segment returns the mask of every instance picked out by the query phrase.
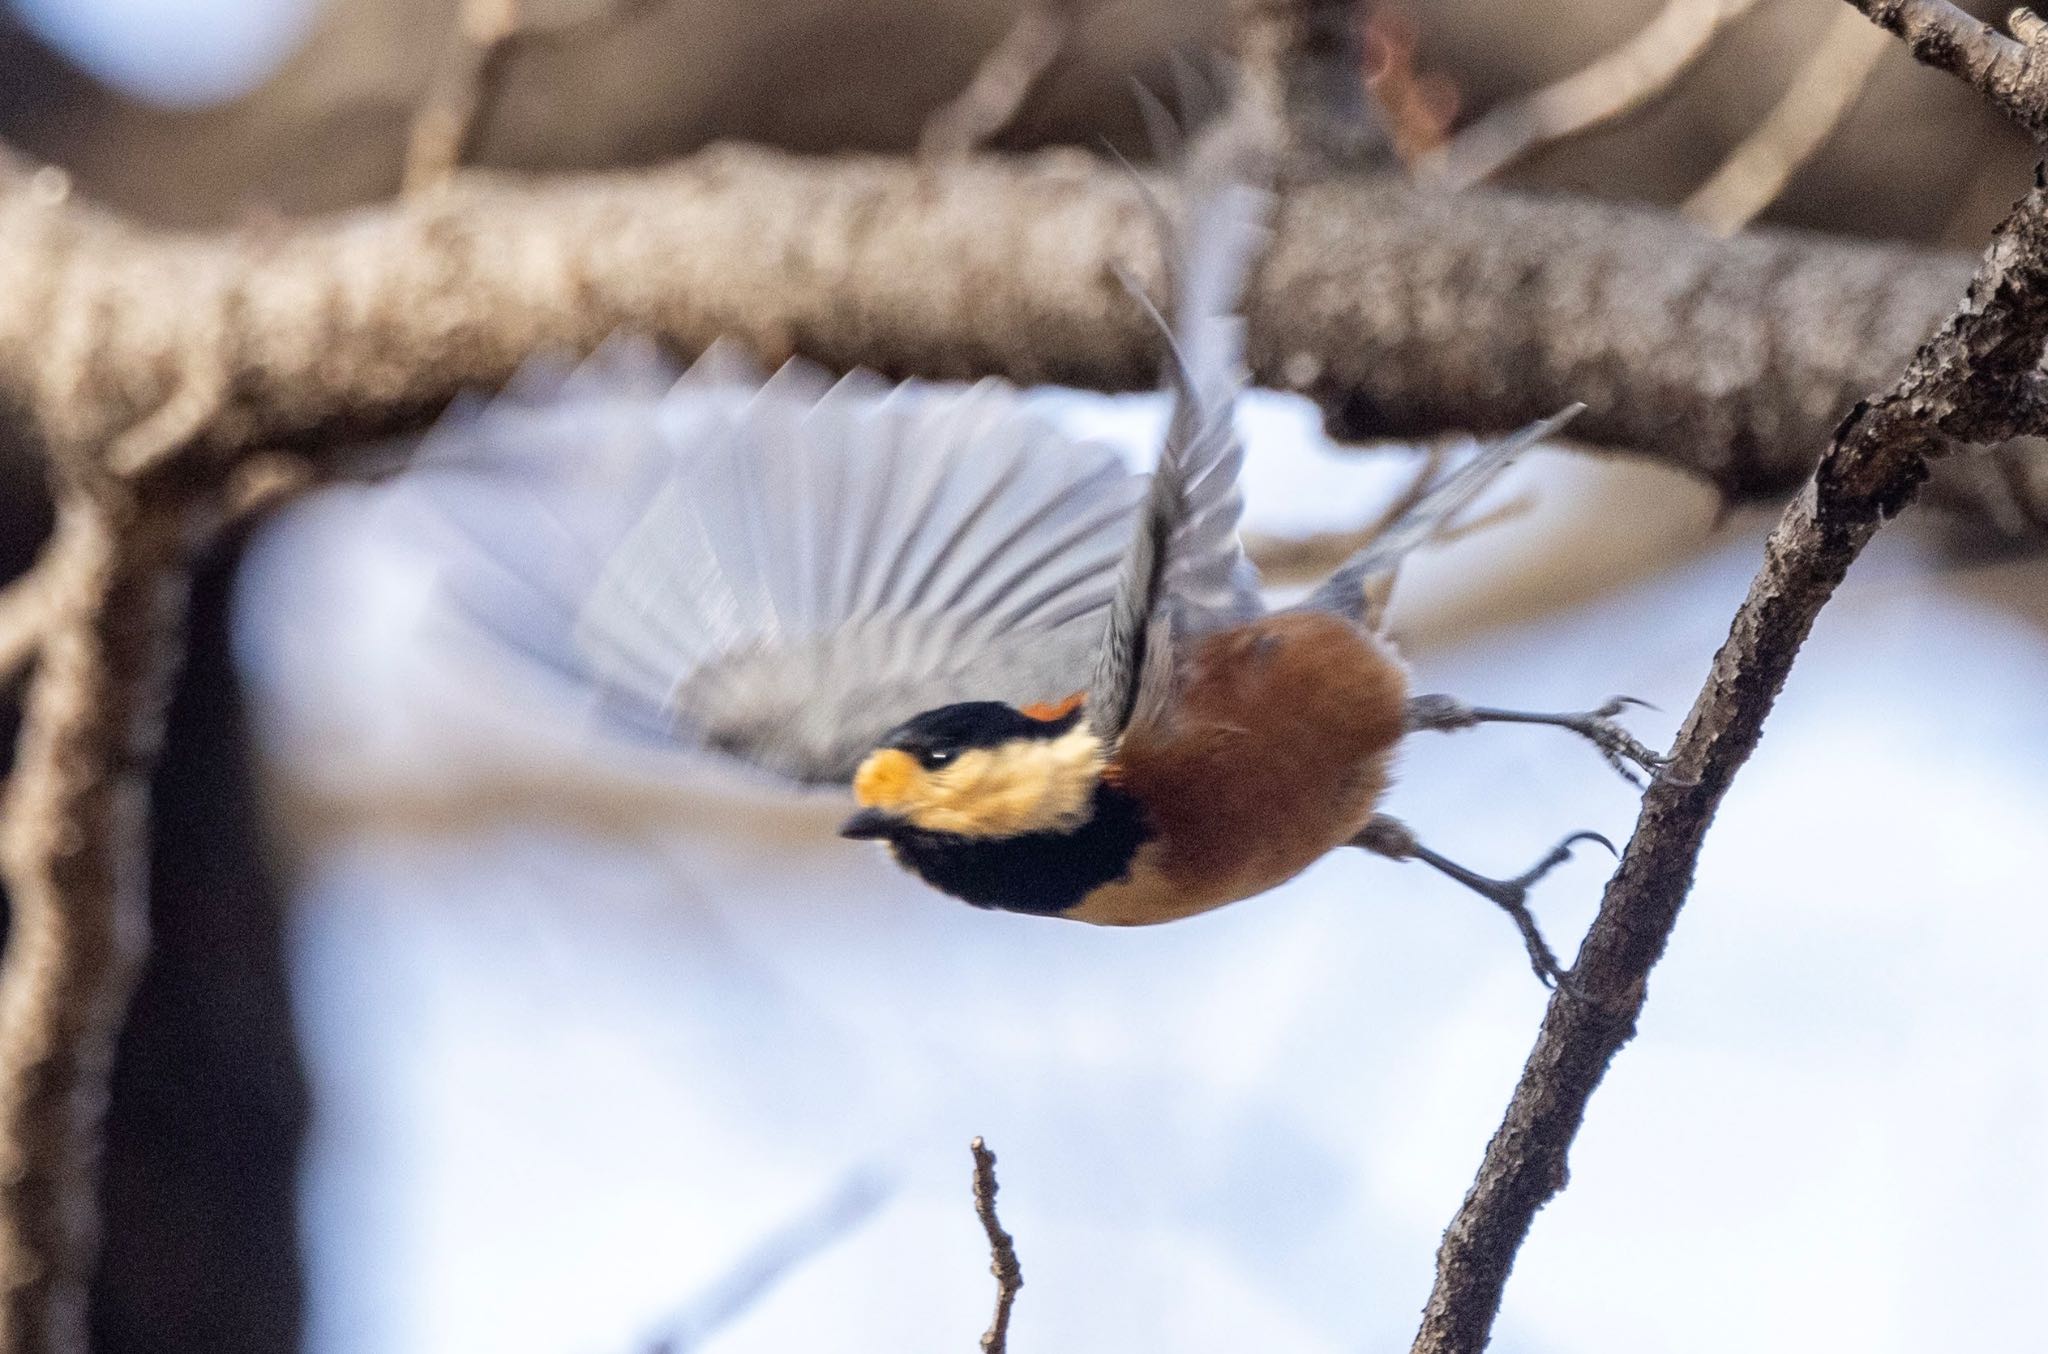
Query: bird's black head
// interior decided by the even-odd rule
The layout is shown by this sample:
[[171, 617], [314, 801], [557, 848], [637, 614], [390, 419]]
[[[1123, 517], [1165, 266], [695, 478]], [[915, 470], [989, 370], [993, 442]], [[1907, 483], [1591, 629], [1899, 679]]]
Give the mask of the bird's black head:
[[877, 744], [878, 749], [896, 749], [910, 754], [927, 770], [939, 769], [966, 751], [999, 747], [1014, 740], [1027, 742], [1053, 739], [1072, 730], [1079, 718], [1078, 707], [1055, 719], [1037, 718], [1003, 702], [979, 701], [954, 704], [921, 713], [886, 733]]
[[863, 808], [841, 828], [846, 837], [890, 838], [912, 830], [976, 837], [999, 837], [1061, 829], [1084, 820], [1105, 760], [1101, 741], [1083, 725], [1078, 701], [1020, 709], [998, 701], [958, 703], [925, 712], [887, 732], [856, 773], [853, 792]]

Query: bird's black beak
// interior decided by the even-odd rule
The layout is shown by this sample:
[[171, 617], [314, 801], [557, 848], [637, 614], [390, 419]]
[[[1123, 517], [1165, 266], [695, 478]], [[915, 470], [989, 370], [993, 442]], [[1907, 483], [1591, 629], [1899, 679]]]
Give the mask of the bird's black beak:
[[904, 826], [903, 819], [879, 809], [867, 808], [855, 813], [840, 826], [839, 833], [844, 838], [861, 840], [889, 838]]

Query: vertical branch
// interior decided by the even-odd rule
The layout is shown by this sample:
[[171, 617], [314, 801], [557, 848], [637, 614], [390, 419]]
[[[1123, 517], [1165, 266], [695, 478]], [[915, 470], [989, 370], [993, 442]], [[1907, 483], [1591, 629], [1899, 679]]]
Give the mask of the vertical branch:
[[1673, 764], [1650, 785], [1635, 830], [1572, 970], [1587, 999], [1555, 995], [1502, 1123], [1438, 1251], [1436, 1278], [1413, 1354], [1477, 1354], [1488, 1342], [1508, 1274], [1538, 1210], [1565, 1186], [1568, 1153], [1591, 1099], [1614, 1056], [1635, 1031], [1650, 973], [1666, 946], [1689, 888], [1707, 830], [1735, 775], [1759, 742], [1763, 723], [1821, 609], [1880, 524], [1906, 506], [1927, 473], [1927, 462], [1952, 440], [1993, 443], [2042, 428], [2048, 415], [2036, 370], [2048, 332], [2048, 191], [2036, 186], [1996, 233], [1961, 307], [1920, 350], [1889, 394], [1859, 406], [1843, 421], [1812, 481], [1786, 511], [1765, 547], [1765, 559], [1674, 745]]
[[997, 1281], [996, 1303], [991, 1325], [980, 1339], [982, 1354], [1006, 1354], [1011, 1309], [1023, 1279], [1012, 1236], [1002, 1228], [996, 1212], [995, 1200], [998, 1188], [995, 1172], [996, 1158], [979, 1136], [969, 1144], [974, 1160], [973, 1184], [975, 1211], [986, 1233], [991, 1253], [991, 1271]]
[[128, 492], [80, 493], [65, 496], [50, 556], [51, 621], [29, 691], [15, 772], [0, 813], [0, 861], [13, 911], [0, 978], [0, 1347], [14, 1354], [84, 1350], [86, 1293], [97, 1243], [96, 1198], [100, 1123], [116, 1034], [142, 957], [147, 918], [144, 895], [147, 790], [182, 619], [185, 583], [177, 512], [144, 513]]
[[[1478, 1354], [1488, 1343], [1509, 1272], [1538, 1210], [1565, 1186], [1568, 1152], [1609, 1064], [1635, 1031], [1651, 971], [1663, 954], [1691, 885], [1706, 832], [1736, 773], [1760, 740], [1762, 725], [1821, 609], [1880, 525], [1906, 507], [1929, 472], [1929, 461], [1956, 442], [1993, 445], [2048, 430], [2048, 386], [2039, 369], [2048, 337], [2048, 173], [2037, 167], [2035, 185], [1996, 230], [1957, 310], [1917, 351], [1887, 395], [1858, 404], [1839, 425], [1813, 477], [1771, 534], [1763, 562], [1678, 736], [1671, 763], [1646, 792], [1637, 826], [1580, 950], [1573, 973], [1584, 996], [1555, 995], [1507, 1110], [1438, 1251], [1436, 1276], [1412, 1354]], [[2032, 56], [2048, 28], [2021, 11], [2012, 19], [2025, 44], [2002, 37], [1943, 0], [1848, 0], [1877, 22], [1906, 38], [1916, 58], [1963, 76], [2023, 127], [2048, 127], [2048, 85]]]

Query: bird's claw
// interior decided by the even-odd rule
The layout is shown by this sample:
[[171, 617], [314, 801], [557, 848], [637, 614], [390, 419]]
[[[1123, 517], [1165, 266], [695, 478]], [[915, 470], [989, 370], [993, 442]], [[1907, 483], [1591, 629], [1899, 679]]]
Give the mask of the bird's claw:
[[1649, 703], [1633, 697], [1616, 696], [1595, 710], [1559, 718], [1558, 725], [1577, 733], [1592, 743], [1606, 762], [1629, 783], [1640, 788], [1644, 787], [1643, 774], [1655, 775], [1669, 765], [1670, 758], [1648, 748], [1615, 720], [1627, 707], [1656, 708]]
[[1478, 892], [1508, 913], [1520, 930], [1535, 974], [1547, 986], [1558, 988], [1575, 997], [1585, 1000], [1586, 994], [1576, 983], [1571, 970], [1563, 966], [1550, 948], [1528, 907], [1527, 900], [1529, 889], [1555, 868], [1570, 858], [1572, 846], [1581, 841], [1595, 841], [1617, 855], [1614, 844], [1601, 833], [1581, 830], [1564, 838], [1540, 862], [1521, 874], [1508, 879], [1496, 880], [1475, 876], [1465, 881]]
[[1614, 770], [1639, 789], [1644, 785], [1642, 774], [1656, 775], [1665, 771], [1671, 759], [1648, 748], [1617, 722], [1616, 717], [1629, 707], [1655, 708], [1633, 697], [1617, 696], [1595, 710], [1572, 714], [1541, 713], [1470, 705], [1457, 698], [1439, 694], [1412, 696], [1407, 703], [1407, 723], [1410, 730], [1427, 729], [1446, 732], [1473, 727], [1483, 723], [1512, 723], [1553, 726], [1574, 732], [1590, 741]]
[[1382, 813], [1371, 818], [1350, 844], [1395, 860], [1418, 860], [1498, 905], [1515, 921], [1524, 941], [1532, 967], [1541, 982], [1583, 1000], [1590, 1000], [1569, 969], [1560, 963], [1548, 945], [1527, 904], [1530, 888], [1571, 856], [1573, 846], [1582, 841], [1593, 841], [1618, 855], [1613, 843], [1598, 831], [1578, 831], [1562, 839], [1536, 864], [1519, 875], [1502, 880], [1479, 874], [1421, 844], [1406, 823]]

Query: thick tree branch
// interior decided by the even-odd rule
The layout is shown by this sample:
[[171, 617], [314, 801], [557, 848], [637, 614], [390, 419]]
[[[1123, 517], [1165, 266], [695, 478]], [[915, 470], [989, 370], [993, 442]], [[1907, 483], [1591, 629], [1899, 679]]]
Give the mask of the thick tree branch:
[[[940, 173], [897, 160], [812, 160], [726, 147], [656, 171], [524, 183], [471, 174], [422, 199], [300, 226], [209, 238], [150, 233], [22, 190], [0, 196], [0, 402], [22, 411], [47, 442], [108, 447], [147, 417], [177, 435], [196, 399], [214, 400], [183, 453], [222, 467], [253, 449], [308, 449], [326, 457], [354, 436], [413, 425], [464, 387], [496, 387], [538, 348], [587, 349], [618, 328], [646, 331], [687, 354], [726, 334], [772, 359], [797, 349], [830, 366], [865, 364], [893, 374], [1056, 381], [1112, 390], [1151, 386], [1153, 337], [1114, 277], [1112, 263], [1156, 271], [1155, 244], [1131, 186], [1118, 171], [1070, 154], [1016, 162], [965, 161]], [[1573, 431], [1596, 443], [1636, 449], [1700, 473], [1737, 496], [1778, 493], [1801, 481], [1840, 411], [1883, 381], [1935, 324], [1970, 272], [1966, 257], [1763, 230], [1718, 243], [1666, 214], [1481, 191], [1450, 198], [1383, 177], [1307, 184], [1284, 195], [1275, 245], [1251, 297], [1251, 354], [1258, 379], [1317, 397], [1348, 436], [1512, 428], [1578, 398], [1589, 406]]]
[[2037, 186], [1999, 229], [1956, 314], [1918, 351], [1888, 395], [1856, 407], [1838, 428], [1813, 480], [1787, 510], [1766, 546], [1765, 560], [1675, 744], [1673, 764], [1646, 793], [1639, 821], [1578, 956], [1574, 974], [1590, 1001], [1562, 993], [1554, 998], [1502, 1124], [1489, 1144], [1477, 1178], [1442, 1240], [1435, 1286], [1414, 1346], [1415, 1354], [1476, 1354], [1488, 1341], [1507, 1275], [1537, 1210], [1565, 1185], [1569, 1148], [1611, 1059], [1634, 1033], [1651, 969], [1661, 957], [1691, 883], [1704, 836], [1735, 774], [1758, 743], [1762, 725], [1819, 611], [1882, 521], [1902, 510], [1950, 440], [1995, 441], [2040, 429], [2044, 419], [2033, 389], [2048, 327], [2048, 193]]

